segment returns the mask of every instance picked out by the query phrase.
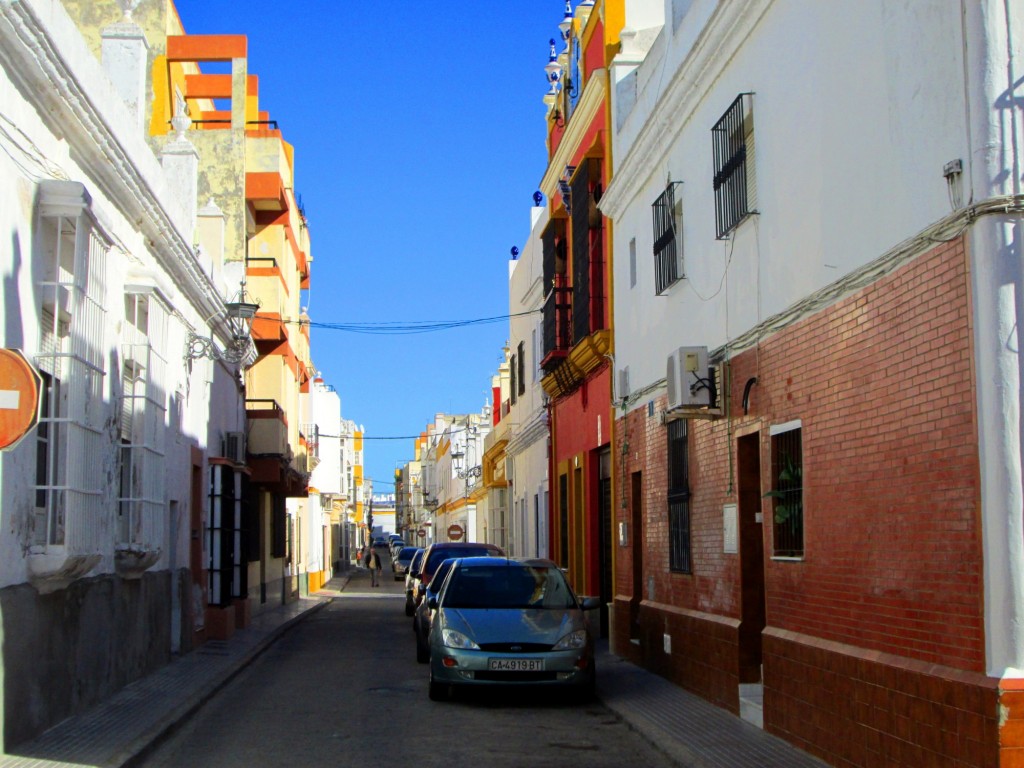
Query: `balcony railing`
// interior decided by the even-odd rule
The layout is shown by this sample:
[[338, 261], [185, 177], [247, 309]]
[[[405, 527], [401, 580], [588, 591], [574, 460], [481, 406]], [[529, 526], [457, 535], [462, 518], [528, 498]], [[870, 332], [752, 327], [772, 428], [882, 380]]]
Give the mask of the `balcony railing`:
[[564, 282], [564, 277], [556, 276], [554, 286], [548, 294], [543, 310], [544, 354], [541, 365], [546, 372], [568, 354], [571, 344], [572, 291]]

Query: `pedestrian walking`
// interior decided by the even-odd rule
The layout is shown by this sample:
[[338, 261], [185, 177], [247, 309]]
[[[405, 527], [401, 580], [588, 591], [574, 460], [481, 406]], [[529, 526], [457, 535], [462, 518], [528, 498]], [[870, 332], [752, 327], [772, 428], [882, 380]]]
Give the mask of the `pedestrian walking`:
[[368, 549], [367, 566], [369, 568], [371, 577], [371, 586], [375, 587], [379, 586], [382, 567], [381, 560], [378, 554], [372, 546]]

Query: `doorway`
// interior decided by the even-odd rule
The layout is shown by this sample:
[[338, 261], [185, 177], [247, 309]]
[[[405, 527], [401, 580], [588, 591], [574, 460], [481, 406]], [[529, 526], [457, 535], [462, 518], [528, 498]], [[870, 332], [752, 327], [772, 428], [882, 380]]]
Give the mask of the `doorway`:
[[760, 447], [760, 432], [738, 438], [737, 446], [739, 547], [741, 576], [741, 621], [739, 629], [739, 672], [741, 717], [763, 728], [762, 633], [766, 626], [765, 590]]
[[613, 575], [612, 560], [613, 556], [612, 515], [612, 506], [611, 453], [608, 447], [599, 453], [598, 490], [599, 540], [600, 564], [599, 587], [601, 604], [600, 613], [600, 636], [606, 639], [609, 635], [609, 605], [613, 599]]
[[741, 576], [741, 619], [739, 645], [740, 683], [761, 683], [762, 646], [761, 636], [766, 624], [764, 569], [764, 553], [761, 493], [760, 438], [758, 433], [738, 438], [738, 504]]
[[641, 635], [640, 626], [640, 607], [643, 597], [643, 564], [644, 542], [644, 524], [642, 486], [642, 472], [633, 472], [630, 478], [630, 513], [632, 576], [632, 589], [630, 601], [630, 637], [632, 641], [638, 642]]

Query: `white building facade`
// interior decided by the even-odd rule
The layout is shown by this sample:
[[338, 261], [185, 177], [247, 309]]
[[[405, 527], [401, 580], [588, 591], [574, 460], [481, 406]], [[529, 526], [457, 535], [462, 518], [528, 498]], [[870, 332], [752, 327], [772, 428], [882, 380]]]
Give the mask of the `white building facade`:
[[508, 442], [505, 449], [506, 475], [510, 480], [509, 528], [510, 534], [508, 543], [510, 554], [521, 557], [550, 557], [548, 545], [549, 441], [547, 402], [541, 382], [543, 375], [540, 366], [543, 342], [542, 311], [545, 293], [543, 284], [543, 255], [541, 235], [548, 223], [547, 208], [534, 206], [531, 210], [530, 235], [517, 259], [510, 262], [509, 295], [511, 370], [507, 414], [503, 406], [502, 420], [509, 423]]
[[3, 526], [0, 535], [0, 612], [20, 630], [5, 635], [0, 677], [10, 705], [2, 710], [4, 746], [11, 746], [80, 711], [202, 641], [208, 597], [231, 572], [217, 570], [219, 520], [242, 517], [245, 416], [240, 370], [256, 356], [247, 337], [240, 347], [227, 323], [225, 302], [238, 287], [237, 274], [227, 281], [215, 243], [201, 257], [196, 222], [197, 151], [180, 135], [154, 151], [145, 132], [147, 48], [144, 32], [127, 18], [104, 29], [101, 65], [59, 1], [0, 2], [0, 219], [5, 235], [1, 255], [4, 315], [0, 346], [21, 349], [43, 376], [38, 427], [0, 457]]
[[[990, 1], [918, 5], [877, 1], [853, 4], [769, 0], [741, 3], [657, 0], [625, 3], [620, 52], [610, 67], [614, 174], [599, 207], [614, 223], [616, 594], [611, 643], [620, 652], [835, 764], [997, 764], [1000, 750], [1021, 747], [995, 713], [1020, 703], [1024, 568], [1021, 504], [1020, 363], [1015, 327], [1020, 261], [1024, 127], [1020, 104], [1024, 8]], [[881, 680], [895, 704], [854, 712], [842, 709]], [[900, 703], [928, 710], [929, 732], [901, 730]], [[969, 746], [964, 720], [975, 718], [985, 736]], [[748, 706], [745, 696], [754, 688], [763, 693], [763, 712]], [[828, 698], [807, 692], [828, 677]]]

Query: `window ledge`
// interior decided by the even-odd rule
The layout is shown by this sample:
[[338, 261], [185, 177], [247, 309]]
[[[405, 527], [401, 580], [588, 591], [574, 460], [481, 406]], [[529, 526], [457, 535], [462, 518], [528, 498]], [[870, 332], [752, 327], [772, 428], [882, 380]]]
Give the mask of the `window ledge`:
[[139, 545], [119, 545], [115, 552], [115, 566], [118, 574], [127, 579], [139, 579], [143, 573], [155, 564], [160, 559], [161, 551], [158, 547], [152, 549]]
[[771, 556], [771, 560], [775, 561], [786, 562], [803, 562], [805, 558], [802, 556]]
[[65, 547], [48, 547], [46, 552], [30, 554], [28, 558], [29, 581], [40, 594], [48, 594], [65, 588], [74, 581], [87, 575], [101, 561], [101, 555], [97, 553], [89, 554], [69, 554]]

